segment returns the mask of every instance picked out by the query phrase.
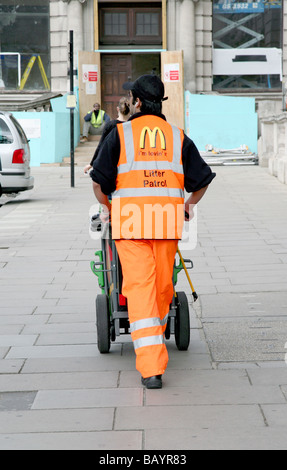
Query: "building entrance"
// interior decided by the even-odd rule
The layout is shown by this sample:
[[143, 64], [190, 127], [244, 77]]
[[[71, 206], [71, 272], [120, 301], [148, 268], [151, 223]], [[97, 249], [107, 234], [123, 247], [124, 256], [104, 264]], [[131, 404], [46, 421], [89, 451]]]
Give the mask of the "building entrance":
[[123, 53], [116, 54], [110, 53], [106, 54], [101, 54], [101, 79], [102, 86], [101, 90], [102, 94], [102, 100], [101, 98], [102, 107], [109, 115], [114, 120], [117, 116], [117, 106], [121, 97], [126, 95], [126, 93], [122, 87], [123, 83], [129, 80], [133, 81], [141, 75], [146, 74], [154, 73], [161, 76], [160, 53], [131, 53], [127, 54]]

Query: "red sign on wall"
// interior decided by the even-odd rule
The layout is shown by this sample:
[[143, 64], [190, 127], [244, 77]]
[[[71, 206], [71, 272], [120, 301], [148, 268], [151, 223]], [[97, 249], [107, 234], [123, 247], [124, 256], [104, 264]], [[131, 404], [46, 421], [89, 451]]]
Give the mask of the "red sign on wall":
[[97, 82], [98, 80], [98, 72], [96, 71], [89, 71], [88, 74], [89, 72], [89, 76], [88, 81], [91, 82]]
[[165, 64], [164, 67], [164, 81], [167, 82], [179, 82], [180, 80], [180, 75], [179, 64], [177, 63], [175, 64]]
[[179, 81], [179, 70], [171, 70], [169, 74], [169, 77], [170, 81]]

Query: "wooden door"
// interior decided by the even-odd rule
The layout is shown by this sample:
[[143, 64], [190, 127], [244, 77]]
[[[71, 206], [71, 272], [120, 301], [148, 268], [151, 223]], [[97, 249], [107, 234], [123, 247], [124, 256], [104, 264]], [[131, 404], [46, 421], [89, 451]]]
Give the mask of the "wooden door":
[[101, 57], [101, 70], [102, 74], [101, 78], [102, 82], [102, 107], [112, 119], [117, 119], [117, 106], [121, 97], [126, 96], [127, 92], [122, 87], [123, 83], [127, 81], [132, 75], [132, 59], [131, 54], [103, 54]]

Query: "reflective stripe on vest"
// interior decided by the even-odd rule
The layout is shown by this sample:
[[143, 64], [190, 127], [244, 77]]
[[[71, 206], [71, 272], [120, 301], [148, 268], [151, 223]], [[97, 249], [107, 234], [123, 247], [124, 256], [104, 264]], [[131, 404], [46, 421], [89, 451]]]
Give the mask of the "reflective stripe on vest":
[[103, 122], [104, 115], [104, 111], [103, 110], [99, 110], [97, 118], [96, 119], [95, 112], [92, 113], [91, 123], [92, 125], [93, 126], [97, 128], [101, 126]]
[[183, 167], [180, 163], [181, 157], [181, 146], [180, 129], [174, 126], [171, 126], [173, 133], [173, 162], [161, 161], [135, 161], [133, 135], [131, 122], [127, 122], [123, 127], [125, 143], [127, 160], [127, 164], [120, 164], [118, 167], [118, 174], [130, 172], [132, 168], [136, 170], [155, 170], [159, 165], [161, 170], [165, 170], [172, 169], [175, 173], [183, 174]]
[[180, 239], [184, 220], [184, 174], [182, 162], [182, 148], [184, 135], [182, 130], [169, 124], [159, 116], [145, 115], [117, 126], [120, 142], [120, 154], [117, 171], [116, 189], [112, 195], [112, 219], [113, 239]]
[[180, 189], [174, 188], [165, 188], [153, 187], [151, 188], [125, 188], [117, 190], [113, 194], [113, 199], [123, 197], [127, 198], [128, 197], [163, 197], [184, 198], [184, 191]]

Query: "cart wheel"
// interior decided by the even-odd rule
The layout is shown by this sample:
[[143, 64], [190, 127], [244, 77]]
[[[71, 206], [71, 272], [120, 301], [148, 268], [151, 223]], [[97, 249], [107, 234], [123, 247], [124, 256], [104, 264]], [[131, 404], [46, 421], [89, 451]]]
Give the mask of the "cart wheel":
[[178, 300], [175, 322], [175, 337], [176, 343], [178, 350], [183, 351], [187, 351], [190, 343], [190, 326], [189, 309], [188, 300], [185, 292], [177, 292], [177, 302]]
[[104, 354], [109, 352], [111, 344], [110, 333], [110, 321], [109, 308], [108, 297], [104, 294], [97, 296], [96, 301], [96, 323], [97, 327], [98, 347], [100, 353]]

